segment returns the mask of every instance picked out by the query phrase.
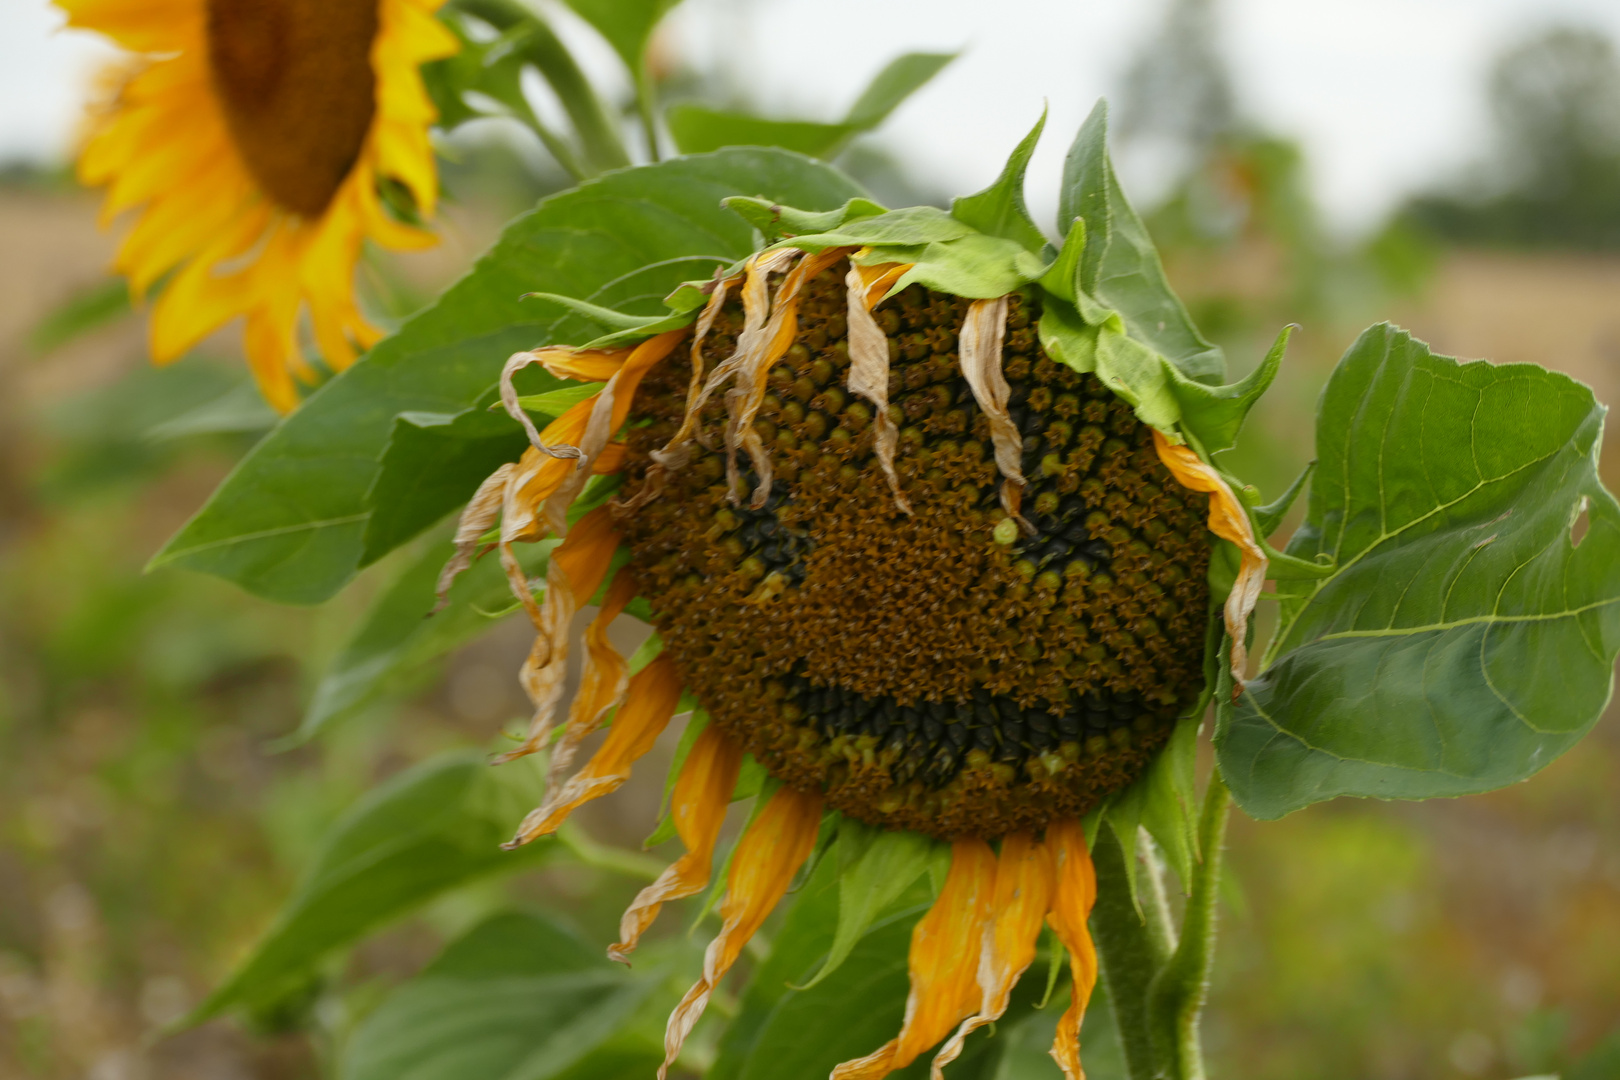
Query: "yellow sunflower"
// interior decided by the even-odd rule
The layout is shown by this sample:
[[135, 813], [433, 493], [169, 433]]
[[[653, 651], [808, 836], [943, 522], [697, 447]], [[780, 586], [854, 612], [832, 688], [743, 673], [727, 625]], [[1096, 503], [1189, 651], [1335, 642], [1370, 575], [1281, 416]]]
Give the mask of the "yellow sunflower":
[[99, 31], [142, 58], [93, 125], [78, 166], [83, 182], [108, 188], [102, 220], [141, 208], [115, 262], [138, 296], [167, 277], [150, 315], [149, 340], [154, 362], [170, 362], [234, 317], [245, 318], [244, 351], [267, 401], [285, 413], [300, 401], [299, 382], [317, 379], [300, 342], [300, 317], [307, 307], [310, 336], [328, 368], [343, 369], [380, 336], [355, 304], [353, 275], [365, 239], [401, 250], [431, 245], [433, 234], [394, 219], [379, 198], [380, 181], [403, 184], [423, 217], [432, 215], [438, 192], [428, 127], [437, 117], [417, 71], [423, 62], [453, 53], [458, 43], [433, 15], [441, 0], [58, 0], [72, 26]]
[[[1036, 327], [1049, 296], [1032, 287], [990, 298], [953, 295], [875, 249], [800, 238], [766, 250], [712, 282], [689, 324], [623, 347], [545, 348], [512, 356], [502, 377], [503, 397], [532, 446], [485, 481], [465, 511], [440, 591], [488, 544], [496, 548], [538, 635], [520, 676], [535, 709], [528, 736], [502, 760], [550, 748], [550, 794], [520, 825], [513, 846], [552, 834], [576, 807], [618, 789], [691, 693], [699, 729], [675, 779], [670, 815], [687, 852], [631, 903], [609, 957], [625, 961], [664, 903], [705, 890], [720, 830], [746, 755], [775, 778], [730, 858], [719, 933], [708, 949], [703, 974], [672, 1013], [666, 1035], [666, 1073], [715, 989], [812, 853], [828, 813], [948, 843], [950, 872], [910, 941], [910, 993], [897, 1037], [833, 1071], [834, 1080], [878, 1080], [937, 1046], [933, 1075], [960, 1053], [967, 1035], [1001, 1017], [1048, 924], [1068, 951], [1074, 987], [1051, 1053], [1070, 1080], [1081, 1078], [1078, 1031], [1099, 968], [1087, 921], [1097, 888], [1082, 818], [1137, 777], [1201, 700], [1213, 538], [1236, 542], [1243, 564], [1223, 615], [1240, 643], [1266, 564], [1245, 512], [1221, 476], [1171, 435], [1147, 425], [1095, 375], [1049, 356]], [[536, 362], [555, 375], [601, 386], [538, 432], [510, 386], [514, 372]], [[649, 604], [659, 652], [638, 671], [612, 648], [605, 630], [638, 595]], [[601, 591], [600, 610], [587, 631], [584, 677], [559, 726], [573, 614]], [[512, 547], [561, 533], [539, 600]], [[569, 776], [583, 741], [612, 717], [605, 741], [583, 767]], [[615, 473], [619, 496], [604, 502], [590, 478]]]

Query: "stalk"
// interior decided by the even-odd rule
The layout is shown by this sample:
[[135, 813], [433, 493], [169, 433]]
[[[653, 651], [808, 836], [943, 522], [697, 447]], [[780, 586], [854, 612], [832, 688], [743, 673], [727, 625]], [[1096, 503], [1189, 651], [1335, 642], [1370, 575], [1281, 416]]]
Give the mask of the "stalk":
[[1149, 986], [1146, 1001], [1153, 1054], [1161, 1069], [1160, 1075], [1171, 1080], [1206, 1080], [1198, 1023], [1206, 1000], [1216, 938], [1215, 911], [1223, 863], [1223, 842], [1230, 809], [1230, 793], [1218, 771], [1211, 778], [1202, 809], [1199, 828], [1202, 861], [1194, 870], [1191, 893], [1186, 905], [1179, 945]]
[[649, 158], [653, 163], [661, 160], [659, 141], [657, 132], [654, 103], [654, 87], [643, 58], [636, 71], [636, 102], [641, 123], [644, 129]]

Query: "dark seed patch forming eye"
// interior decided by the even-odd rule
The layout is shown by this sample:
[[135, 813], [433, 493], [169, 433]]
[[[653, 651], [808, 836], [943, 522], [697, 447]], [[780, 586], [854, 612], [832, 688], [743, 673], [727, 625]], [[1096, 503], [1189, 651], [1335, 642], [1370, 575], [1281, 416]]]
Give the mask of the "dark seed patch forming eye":
[[[677, 430], [684, 412], [691, 367], [674, 355], [643, 383], [630, 436], [620, 527], [634, 552], [631, 567], [673, 661], [703, 706], [772, 773], [795, 788], [824, 790], [829, 805], [873, 824], [943, 836], [996, 836], [1082, 813], [1138, 775], [1199, 691], [1208, 605], [1206, 499], [1180, 486], [1157, 459], [1150, 430], [1097, 380], [1054, 363], [1038, 345], [1034, 304], [1012, 298], [1003, 353], [1010, 416], [1021, 434], [1022, 514], [1033, 536], [1006, 519], [989, 425], [958, 365], [957, 342], [969, 301], [912, 286], [874, 310], [890, 349], [889, 411], [899, 430], [895, 468], [913, 514], [900, 513], [873, 450], [877, 427], [870, 403], [850, 392], [844, 262], [807, 283], [797, 339], [773, 370], [754, 425], [774, 472], [771, 494], [759, 510], [748, 506], [757, 478], [739, 454], [735, 490], [727, 484], [724, 402], [704, 404], [698, 450], [685, 467], [660, 476], [658, 497], [637, 506], [655, 451]], [[711, 365], [734, 351], [743, 311], [733, 303], [722, 310], [702, 348]]]

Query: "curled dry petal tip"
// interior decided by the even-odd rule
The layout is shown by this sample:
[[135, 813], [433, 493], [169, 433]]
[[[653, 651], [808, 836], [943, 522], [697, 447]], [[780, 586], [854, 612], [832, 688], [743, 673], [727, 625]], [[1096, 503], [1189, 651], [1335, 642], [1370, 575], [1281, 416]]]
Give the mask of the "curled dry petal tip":
[[1230, 667], [1234, 683], [1233, 696], [1234, 702], [1244, 687], [1247, 660], [1246, 643], [1249, 619], [1257, 603], [1266, 574], [1268, 559], [1257, 540], [1247, 512], [1230, 487], [1217, 471], [1201, 460], [1189, 446], [1173, 444], [1162, 432], [1154, 429], [1153, 438], [1159, 458], [1183, 487], [1210, 494], [1208, 526], [1214, 534], [1235, 544], [1241, 552], [1240, 569], [1224, 608], [1224, 621], [1231, 644]]

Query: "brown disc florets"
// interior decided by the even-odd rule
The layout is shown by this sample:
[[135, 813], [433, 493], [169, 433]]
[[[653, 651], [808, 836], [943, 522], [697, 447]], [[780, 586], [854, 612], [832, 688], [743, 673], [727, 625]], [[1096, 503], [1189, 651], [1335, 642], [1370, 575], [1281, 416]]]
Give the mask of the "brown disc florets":
[[208, 0], [206, 25], [211, 74], [233, 142], [256, 181], [278, 206], [308, 218], [320, 217], [359, 156], [375, 112], [375, 82], [371, 54], [379, 23], [377, 0]]
[[[1157, 459], [1150, 429], [1097, 380], [1053, 362], [1038, 345], [1033, 302], [1012, 298], [1003, 353], [1011, 416], [1022, 434], [1022, 512], [1036, 533], [1016, 532], [997, 499], [1001, 486], [987, 422], [957, 364], [957, 337], [970, 302], [912, 285], [874, 311], [890, 345], [889, 409], [901, 432], [894, 465], [913, 514], [900, 512], [874, 452], [872, 405], [850, 395], [844, 263], [807, 283], [796, 341], [770, 373], [770, 391], [754, 423], [775, 471], [770, 496], [759, 510], [748, 507], [755, 476], [739, 458], [744, 489], [729, 497], [724, 439], [726, 405], [713, 399], [702, 408], [702, 444], [684, 467], [665, 473], [648, 456], [675, 435], [685, 411], [691, 367], [676, 357], [649, 376], [636, 400], [619, 523], [633, 551], [631, 571], [651, 606], [666, 650], [705, 709], [774, 775], [793, 787], [823, 789], [829, 805], [869, 823], [943, 836], [996, 836], [1085, 811], [1138, 774], [1200, 690], [1208, 602], [1206, 498], [1180, 486]], [[730, 356], [744, 319], [740, 304], [727, 304], [703, 343], [707, 357]]]

